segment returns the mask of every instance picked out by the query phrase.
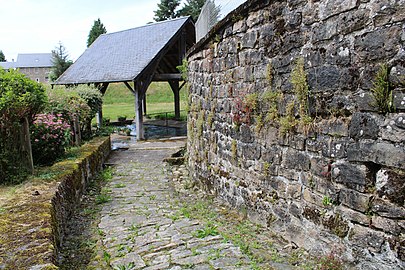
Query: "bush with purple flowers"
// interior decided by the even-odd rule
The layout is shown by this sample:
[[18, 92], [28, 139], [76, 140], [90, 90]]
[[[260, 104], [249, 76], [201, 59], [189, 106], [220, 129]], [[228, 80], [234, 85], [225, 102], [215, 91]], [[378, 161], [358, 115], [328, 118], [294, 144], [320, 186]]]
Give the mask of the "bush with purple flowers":
[[31, 127], [31, 132], [32, 150], [34, 162], [37, 164], [45, 165], [50, 164], [65, 153], [65, 148], [69, 146], [71, 137], [71, 128], [67, 121], [63, 119], [61, 114], [54, 115], [52, 114], [39, 114]]

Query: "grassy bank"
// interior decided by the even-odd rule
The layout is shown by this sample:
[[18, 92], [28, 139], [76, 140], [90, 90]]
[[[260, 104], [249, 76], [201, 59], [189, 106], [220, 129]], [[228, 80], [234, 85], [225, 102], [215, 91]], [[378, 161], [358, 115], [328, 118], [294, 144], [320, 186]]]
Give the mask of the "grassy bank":
[[[114, 121], [120, 116], [125, 116], [129, 119], [134, 118], [135, 114], [135, 97], [123, 83], [117, 83], [115, 84], [110, 84], [104, 96], [103, 103], [103, 116], [109, 118]], [[147, 114], [154, 114], [164, 112], [174, 112], [174, 100], [173, 94], [168, 83], [160, 82], [156, 82], [151, 84], [147, 91]], [[180, 92], [181, 106], [182, 111], [185, 108], [187, 97], [185, 86]]]

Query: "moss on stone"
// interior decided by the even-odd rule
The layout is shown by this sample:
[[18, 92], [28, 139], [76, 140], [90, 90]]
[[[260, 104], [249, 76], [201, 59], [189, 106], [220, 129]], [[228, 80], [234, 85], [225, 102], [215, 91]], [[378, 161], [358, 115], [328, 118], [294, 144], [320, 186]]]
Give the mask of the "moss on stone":
[[98, 151], [108, 151], [110, 146], [109, 141], [105, 137], [95, 139], [94, 141], [85, 145], [80, 151], [80, 155], [75, 160], [67, 160], [57, 163], [50, 167], [42, 168], [27, 181], [23, 184], [5, 189], [0, 190], [0, 207], [6, 211], [0, 211], [0, 262], [8, 268], [5, 269], [27, 269], [32, 266], [44, 266], [40, 269], [59, 269], [53, 264], [56, 253], [54, 241], [59, 236], [54, 234], [59, 230], [54, 225], [64, 222], [55, 220], [59, 216], [55, 216], [55, 210], [52, 205], [54, 196], [61, 184], [72, 174], [79, 173], [81, 177], [80, 164], [88, 160], [91, 155], [100, 155], [94, 157], [98, 159], [103, 155], [95, 154]]

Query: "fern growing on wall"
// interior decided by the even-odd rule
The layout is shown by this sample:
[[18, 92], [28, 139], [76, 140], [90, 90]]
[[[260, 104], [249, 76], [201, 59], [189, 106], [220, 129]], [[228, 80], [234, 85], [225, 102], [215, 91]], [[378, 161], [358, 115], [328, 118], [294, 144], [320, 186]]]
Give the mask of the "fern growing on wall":
[[380, 113], [385, 114], [389, 113], [394, 111], [393, 100], [393, 96], [391, 86], [389, 82], [388, 74], [389, 74], [388, 68], [386, 64], [382, 64], [380, 68], [376, 75], [371, 92], [373, 99], [372, 106], [378, 109]]

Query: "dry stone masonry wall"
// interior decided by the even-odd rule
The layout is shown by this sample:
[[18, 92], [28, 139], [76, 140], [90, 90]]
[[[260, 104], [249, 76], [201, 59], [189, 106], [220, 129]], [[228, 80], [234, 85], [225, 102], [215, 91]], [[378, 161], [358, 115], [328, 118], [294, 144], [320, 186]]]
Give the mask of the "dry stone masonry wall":
[[193, 177], [207, 189], [236, 207], [247, 211], [251, 219], [273, 228], [285, 238], [317, 255], [333, 253], [358, 269], [400, 269], [405, 266], [405, 48], [405, 0], [379, 1], [374, 0], [262, 1], [249, 1], [221, 21], [211, 33], [191, 50], [188, 55], [189, 103], [188, 138], [189, 166]]

